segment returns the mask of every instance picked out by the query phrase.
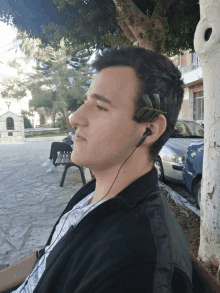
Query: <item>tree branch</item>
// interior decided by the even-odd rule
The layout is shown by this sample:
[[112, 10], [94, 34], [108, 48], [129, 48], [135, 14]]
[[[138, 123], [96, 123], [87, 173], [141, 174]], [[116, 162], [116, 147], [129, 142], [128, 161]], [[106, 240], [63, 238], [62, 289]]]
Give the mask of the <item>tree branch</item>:
[[136, 39], [133, 33], [130, 29], [128, 25], [127, 25], [125, 21], [121, 23], [120, 22], [120, 27], [124, 36], [131, 42], [132, 42], [132, 43], [136, 41]]
[[132, 0], [113, 0], [119, 13], [118, 22], [124, 33], [127, 38], [128, 39], [133, 42], [134, 38], [138, 41], [140, 47], [147, 48], [159, 52], [163, 51], [164, 46], [166, 37], [165, 34], [166, 23], [167, 21], [166, 16], [167, 12], [172, 4], [176, 2], [180, 2], [182, 0], [158, 0], [153, 13], [151, 16], [145, 14], [136, 6]]
[[127, 26], [135, 37], [135, 41], [138, 41], [140, 47], [146, 47], [153, 50], [154, 48], [154, 44], [149, 40], [148, 35], [151, 28], [151, 19], [146, 15], [134, 4], [132, 0], [113, 0], [119, 13], [119, 26], [123, 25], [123, 21], [125, 22]]

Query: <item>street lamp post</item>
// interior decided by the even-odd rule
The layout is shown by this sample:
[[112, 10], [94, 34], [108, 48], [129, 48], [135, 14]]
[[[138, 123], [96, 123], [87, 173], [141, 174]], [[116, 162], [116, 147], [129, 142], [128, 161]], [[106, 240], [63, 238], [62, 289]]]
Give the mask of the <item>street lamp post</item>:
[[7, 101], [5, 102], [8, 107], [8, 111], [9, 113], [9, 108], [11, 104], [11, 102]]
[[34, 114], [33, 116], [34, 107], [30, 107], [31, 114], [32, 118], [32, 125], [34, 128], [34, 116], [33, 118]]

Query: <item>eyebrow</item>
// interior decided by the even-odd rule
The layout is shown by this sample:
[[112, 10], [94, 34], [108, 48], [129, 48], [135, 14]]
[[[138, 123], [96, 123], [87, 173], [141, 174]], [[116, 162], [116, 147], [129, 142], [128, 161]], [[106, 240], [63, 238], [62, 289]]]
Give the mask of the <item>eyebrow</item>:
[[[94, 93], [95, 94], [91, 94], [91, 97], [104, 102], [107, 103], [112, 106], [112, 104], [110, 100], [108, 99], [103, 95], [101, 95]], [[85, 95], [84, 100], [85, 102], [88, 98], [87, 95]]]

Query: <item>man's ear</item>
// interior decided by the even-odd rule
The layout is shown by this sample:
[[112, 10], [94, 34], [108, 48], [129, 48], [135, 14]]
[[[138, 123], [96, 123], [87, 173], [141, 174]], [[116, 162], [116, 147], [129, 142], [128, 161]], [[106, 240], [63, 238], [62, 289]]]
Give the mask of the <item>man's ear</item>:
[[167, 121], [164, 115], [163, 114], [159, 114], [151, 123], [146, 123], [146, 127], [150, 128], [151, 132], [151, 135], [148, 136], [146, 140], [145, 140], [143, 144], [148, 144], [146, 145], [152, 144], [160, 138], [165, 131], [167, 126]]

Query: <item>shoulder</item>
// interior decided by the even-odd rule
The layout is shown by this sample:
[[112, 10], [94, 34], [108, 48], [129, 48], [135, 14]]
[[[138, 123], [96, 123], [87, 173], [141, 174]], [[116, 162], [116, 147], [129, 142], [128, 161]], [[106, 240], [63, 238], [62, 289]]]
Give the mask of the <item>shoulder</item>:
[[190, 252], [187, 240], [182, 228], [178, 222], [169, 205], [162, 191], [161, 190], [156, 198], [152, 200], [147, 207], [147, 214], [149, 218], [152, 233], [155, 241], [155, 245], [157, 249], [156, 253], [158, 259], [163, 259], [163, 263], [160, 269], [167, 267], [168, 271], [170, 269], [168, 263], [179, 269], [175, 269], [173, 277], [174, 279], [182, 274], [191, 281], [192, 279], [192, 269]]
[[192, 293], [192, 286], [190, 281], [188, 277], [181, 269], [175, 268], [174, 271], [171, 283], [172, 293]]

